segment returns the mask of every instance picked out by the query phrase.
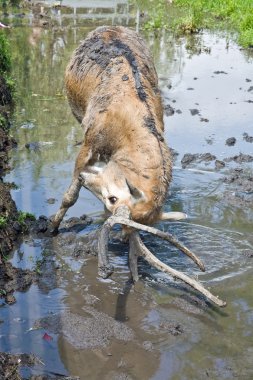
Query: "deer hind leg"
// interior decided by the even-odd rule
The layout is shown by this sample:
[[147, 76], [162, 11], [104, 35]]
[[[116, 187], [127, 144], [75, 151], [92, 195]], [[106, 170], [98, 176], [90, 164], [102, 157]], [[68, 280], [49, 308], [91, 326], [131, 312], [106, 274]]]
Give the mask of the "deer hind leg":
[[54, 217], [52, 224], [53, 224], [53, 233], [57, 233], [58, 231], [59, 226], [64, 216], [69, 208], [75, 204], [78, 198], [81, 187], [82, 187], [81, 182], [79, 179], [74, 177], [68, 189], [64, 194], [60, 209], [58, 211]]

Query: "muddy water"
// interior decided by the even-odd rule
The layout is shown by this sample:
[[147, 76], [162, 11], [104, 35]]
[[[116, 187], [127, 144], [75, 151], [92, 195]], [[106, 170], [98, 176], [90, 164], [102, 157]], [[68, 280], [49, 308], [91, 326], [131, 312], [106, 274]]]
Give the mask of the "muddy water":
[[[85, 214], [95, 216], [95, 222], [80, 233], [63, 232], [57, 237], [49, 239], [28, 238], [12, 256], [13, 265], [23, 268], [32, 268], [42, 272], [39, 281], [26, 292], [14, 294], [18, 302], [11, 306], [2, 304], [0, 310], [0, 351], [35, 353], [43, 363], [32, 369], [24, 369], [23, 374], [56, 374], [78, 376], [82, 379], [233, 379], [253, 379], [253, 303], [252, 299], [253, 249], [252, 229], [253, 217], [252, 203], [231, 203], [225, 194], [233, 195], [233, 189], [222, 180], [236, 164], [228, 163], [222, 171], [215, 171], [214, 162], [194, 164], [183, 170], [180, 162], [185, 153], [211, 153], [221, 160], [241, 153], [253, 155], [253, 144], [243, 140], [243, 132], [253, 135], [252, 116], [253, 91], [249, 89], [253, 82], [252, 59], [221, 35], [204, 34], [175, 40], [171, 35], [163, 34], [156, 38], [149, 32], [143, 35], [153, 52], [166, 108], [173, 107], [172, 115], [165, 116], [166, 138], [169, 145], [178, 152], [174, 165], [174, 175], [165, 209], [183, 211], [189, 215], [187, 222], [160, 224], [160, 228], [172, 232], [204, 260], [207, 270], [204, 274], [199, 272], [192, 263], [175, 249], [147, 235], [143, 235], [146, 244], [165, 262], [189, 275], [196, 276], [215, 294], [228, 301], [228, 307], [219, 311], [185, 286], [152, 269], [141, 260], [139, 267], [142, 280], [133, 288], [129, 282], [129, 272], [127, 264], [127, 246], [114, 242], [111, 246], [110, 259], [115, 267], [113, 278], [103, 281], [97, 277], [97, 260], [94, 256], [81, 253], [73, 255], [76, 246], [83, 247], [86, 235], [98, 228], [102, 204], [90, 193], [83, 190], [77, 204], [69, 210], [67, 217]], [[80, 40], [97, 25], [78, 22], [75, 28], [64, 25], [49, 29], [28, 26], [21, 19], [11, 31], [11, 36], [18, 92], [13, 134], [18, 141], [18, 147], [12, 154], [12, 171], [6, 178], [19, 186], [12, 193], [19, 208], [35, 214], [50, 216], [58, 209], [62, 195], [69, 183], [82, 134], [68, 107], [63, 86], [63, 73], [71, 53]], [[228, 137], [236, 137], [235, 146], [228, 146], [224, 143]], [[243, 169], [252, 173], [252, 162], [243, 164]]]

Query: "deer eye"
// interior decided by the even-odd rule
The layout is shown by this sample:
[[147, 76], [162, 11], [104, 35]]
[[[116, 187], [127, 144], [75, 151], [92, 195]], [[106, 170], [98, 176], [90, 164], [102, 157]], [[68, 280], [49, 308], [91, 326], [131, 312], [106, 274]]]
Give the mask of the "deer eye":
[[112, 196], [108, 198], [111, 204], [115, 204], [117, 202], [118, 198], [114, 196]]

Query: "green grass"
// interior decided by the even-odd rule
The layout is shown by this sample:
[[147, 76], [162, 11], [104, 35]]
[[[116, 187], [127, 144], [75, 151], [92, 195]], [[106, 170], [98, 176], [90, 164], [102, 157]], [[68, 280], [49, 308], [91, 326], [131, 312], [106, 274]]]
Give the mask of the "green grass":
[[34, 215], [30, 213], [21, 211], [19, 211], [18, 214], [17, 220], [21, 225], [22, 227], [25, 223], [25, 222], [27, 219], [34, 220], [36, 219]]
[[6, 217], [2, 216], [0, 216], [0, 229], [2, 229], [6, 227], [8, 220]]
[[201, 29], [222, 29], [237, 33], [237, 42], [244, 47], [253, 47], [253, 0], [173, 0], [172, 5], [166, 0], [135, 0], [141, 10], [148, 12], [148, 19], [144, 25], [145, 29], [171, 29], [179, 33], [193, 33], [197, 32]]

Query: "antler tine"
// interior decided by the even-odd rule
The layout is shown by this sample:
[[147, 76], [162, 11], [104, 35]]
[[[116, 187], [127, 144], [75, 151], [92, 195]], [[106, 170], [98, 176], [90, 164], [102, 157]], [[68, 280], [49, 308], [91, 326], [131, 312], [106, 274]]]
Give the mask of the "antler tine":
[[[154, 228], [137, 223], [129, 219], [130, 217], [130, 211], [126, 206], [122, 206], [117, 209], [115, 214], [108, 218], [102, 227], [99, 238], [98, 245], [98, 261], [99, 275], [105, 278], [109, 277], [113, 272], [113, 268], [108, 261], [108, 247], [109, 233], [112, 227], [116, 224], [122, 224], [138, 230], [143, 230], [156, 235], [170, 242], [175, 245], [195, 261], [200, 267], [203, 266], [202, 262], [190, 251], [180, 243], [172, 236]], [[146, 261], [156, 268], [181, 280], [197, 290], [218, 306], [222, 307], [226, 306], [226, 302], [221, 300], [212, 294], [199, 283], [195, 280], [163, 263], [153, 255], [143, 243], [137, 231], [131, 231], [129, 238], [130, 245], [129, 260], [130, 269], [132, 273], [133, 280], [137, 282], [138, 278], [137, 259], [139, 255], [144, 257]]]
[[124, 220], [126, 225], [129, 220], [130, 214], [130, 210], [125, 206], [119, 206], [116, 211], [115, 214], [108, 218], [104, 223], [101, 229], [98, 241], [98, 274], [103, 278], [108, 278], [112, 274], [114, 269], [112, 265], [109, 264], [108, 257], [108, 247], [109, 235], [110, 231], [114, 225], [118, 223], [121, 224], [120, 220]]
[[113, 223], [114, 224], [118, 223], [121, 224], [126, 225], [135, 229], [145, 231], [155, 235], [169, 242], [175, 246], [193, 260], [199, 267], [203, 272], [205, 271], [205, 267], [203, 263], [197, 256], [181, 243], [172, 235], [166, 232], [166, 233], [157, 229], [156, 228], [137, 223], [129, 219], [129, 215], [127, 218], [124, 216], [124, 212], [121, 214], [116, 214], [108, 219], [108, 222], [112, 217]]
[[143, 256], [148, 263], [159, 270], [171, 275], [181, 280], [197, 290], [218, 306], [222, 307], [226, 306], [226, 302], [221, 300], [217, 297], [212, 294], [206, 289], [198, 282], [184, 274], [176, 270], [165, 264], [155, 257], [148, 249], [143, 243], [137, 231], [131, 232], [131, 238], [130, 240], [131, 244], [135, 246], [135, 250], [139, 253], [139, 255]]

